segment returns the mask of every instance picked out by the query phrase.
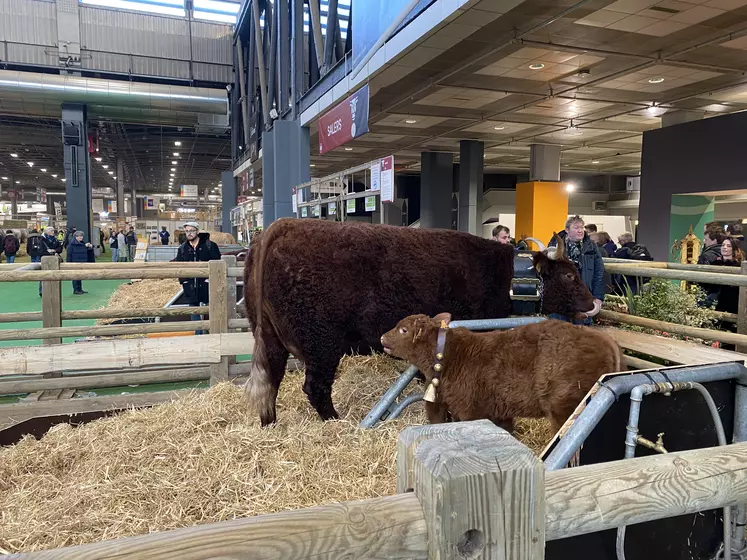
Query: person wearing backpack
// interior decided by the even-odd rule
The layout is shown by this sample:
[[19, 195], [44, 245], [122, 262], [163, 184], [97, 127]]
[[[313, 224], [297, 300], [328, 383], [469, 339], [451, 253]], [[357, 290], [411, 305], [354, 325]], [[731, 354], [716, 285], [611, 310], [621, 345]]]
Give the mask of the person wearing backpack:
[[20, 243], [14, 234], [12, 230], [6, 230], [6, 235], [3, 242], [3, 250], [6, 255], [8, 263], [14, 263], [16, 255], [20, 247]]
[[[643, 245], [634, 242], [633, 235], [629, 232], [625, 232], [618, 237], [618, 241], [621, 247], [614, 252], [612, 258], [648, 261], [654, 260], [647, 248]], [[616, 293], [624, 295], [626, 285], [630, 287], [631, 291], [634, 295], [638, 293], [640, 286], [649, 280], [646, 278], [640, 278], [633, 276], [614, 275], [613, 280], [613, 284]]]

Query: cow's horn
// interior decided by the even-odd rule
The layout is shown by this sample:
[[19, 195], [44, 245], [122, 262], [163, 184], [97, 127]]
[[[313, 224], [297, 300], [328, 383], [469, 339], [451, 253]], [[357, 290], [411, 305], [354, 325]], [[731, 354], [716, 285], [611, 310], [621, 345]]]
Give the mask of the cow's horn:
[[542, 242], [535, 238], [531, 237], [527, 237], [522, 240], [527, 241], [531, 241], [535, 243], [539, 248], [539, 251], [544, 251], [548, 248]]

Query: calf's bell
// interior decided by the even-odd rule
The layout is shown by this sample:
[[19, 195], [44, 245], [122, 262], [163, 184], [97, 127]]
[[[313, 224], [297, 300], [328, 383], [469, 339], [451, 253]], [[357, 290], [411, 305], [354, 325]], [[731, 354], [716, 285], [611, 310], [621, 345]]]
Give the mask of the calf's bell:
[[443, 369], [443, 365], [439, 363], [438, 363], [434, 365], [433, 368], [435, 372], [440, 373]]

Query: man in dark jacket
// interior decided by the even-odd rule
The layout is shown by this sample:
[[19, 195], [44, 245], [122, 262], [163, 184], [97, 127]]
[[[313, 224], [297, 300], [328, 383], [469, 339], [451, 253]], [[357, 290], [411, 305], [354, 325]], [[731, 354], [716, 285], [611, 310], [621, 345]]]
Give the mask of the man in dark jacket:
[[[43, 256], [61, 255], [63, 249], [62, 244], [55, 234], [53, 227], [46, 227], [42, 236], [40, 236], [41, 248], [35, 248], [39, 244], [34, 242], [34, 249], [31, 248], [32, 244], [27, 241], [27, 252], [31, 257], [33, 262], [40, 262]], [[39, 282], [39, 296], [42, 296], [42, 282]], [[39, 235], [33, 232], [29, 237], [29, 242], [31, 239], [31, 235]]]
[[162, 226], [162, 230], [163, 231], [159, 232], [159, 235], [162, 245], [168, 245], [170, 237], [170, 233], [168, 231], [166, 226]]
[[[175, 260], [181, 262], [201, 262], [213, 260], [220, 260], [221, 256], [218, 246], [209, 239], [209, 233], [200, 233], [198, 222], [186, 222], [183, 227], [187, 240], [179, 246]], [[183, 288], [185, 302], [190, 306], [200, 306], [209, 304], [209, 286], [204, 278], [179, 279]], [[201, 320], [201, 314], [190, 315], [192, 320]], [[194, 333], [203, 335], [204, 331], [198, 330]]]
[[8, 229], [5, 236], [3, 240], [2, 251], [4, 251], [6, 255], [8, 263], [14, 263], [16, 255], [20, 247], [20, 243], [18, 239], [14, 234], [12, 230]]
[[[702, 265], [717, 265], [722, 264], [723, 259], [721, 251], [722, 246], [725, 236], [723, 229], [717, 225], [711, 225], [704, 231], [704, 248], [698, 260], [697, 264]], [[706, 304], [710, 306], [716, 302], [720, 291], [720, 285], [704, 284], [699, 285], [707, 294]]]
[[126, 235], [126, 243], [128, 252], [129, 260], [133, 263], [138, 242], [136, 233], [133, 226], [130, 226], [128, 233]]
[[[604, 266], [602, 256], [597, 246], [589, 237], [584, 228], [584, 221], [579, 215], [570, 217], [566, 222], [565, 229], [557, 235], [566, 243], [566, 256], [575, 264], [579, 271], [582, 280], [593, 296], [595, 301], [595, 309], [600, 309], [605, 295]], [[576, 324], [590, 325], [592, 321], [590, 317], [579, 319], [555, 314], [551, 314], [550, 318], [557, 319]], [[554, 239], [549, 242], [548, 247], [555, 247], [556, 243]]]
[[[653, 261], [653, 257], [650, 254], [647, 248], [643, 245], [635, 243], [632, 233], [626, 232], [617, 237], [621, 247], [612, 254], [612, 258], [623, 259]], [[625, 295], [627, 286], [634, 295], [638, 293], [642, 284], [646, 283], [649, 279], [632, 276], [625, 276], [617, 274], [613, 276], [613, 282], [615, 293], [621, 295]]]
[[[95, 262], [93, 247], [91, 243], [84, 243], [84, 235], [83, 231], [76, 231], [73, 236], [67, 248], [67, 262], [82, 263], [91, 262]], [[82, 289], [82, 280], [72, 280], [73, 290], [73, 294], [77, 295], [89, 293]]]

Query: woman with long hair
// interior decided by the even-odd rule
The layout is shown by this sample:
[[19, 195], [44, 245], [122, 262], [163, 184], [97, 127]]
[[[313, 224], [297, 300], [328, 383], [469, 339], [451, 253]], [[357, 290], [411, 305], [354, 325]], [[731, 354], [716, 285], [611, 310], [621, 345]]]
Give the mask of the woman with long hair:
[[[721, 250], [722, 259], [713, 264], [722, 266], [734, 266], [739, 267], [745, 256], [738, 239], [730, 237], [726, 237], [723, 242]], [[720, 289], [716, 306], [716, 311], [731, 313], [735, 314], [738, 313], [739, 303], [739, 287], [723, 285]], [[736, 332], [736, 324], [724, 321], [719, 321], [719, 329]], [[722, 348], [727, 349], [736, 349], [733, 345], [722, 344]]]

